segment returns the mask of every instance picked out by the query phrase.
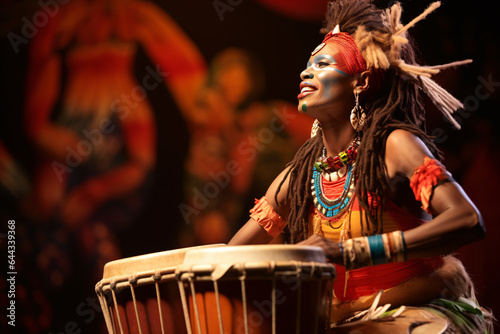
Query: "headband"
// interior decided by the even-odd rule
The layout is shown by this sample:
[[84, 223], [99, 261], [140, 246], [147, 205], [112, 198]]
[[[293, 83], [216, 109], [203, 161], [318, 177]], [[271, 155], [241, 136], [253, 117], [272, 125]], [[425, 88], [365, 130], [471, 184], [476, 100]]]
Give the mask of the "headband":
[[[367, 64], [355, 41], [354, 37], [345, 32], [340, 32], [338, 24], [335, 29], [326, 34], [323, 41], [312, 53], [312, 56], [318, 52], [328, 43], [334, 44], [340, 50], [340, 55], [343, 59], [348, 71], [346, 72], [351, 76], [366, 71], [368, 68]], [[383, 84], [385, 76], [385, 71], [373, 67], [368, 70], [370, 70], [371, 80], [370, 84], [371, 90], [377, 90]]]
[[352, 76], [352, 75], [366, 71], [367, 68], [366, 63], [361, 53], [358, 49], [355, 42], [353, 37], [349, 34], [344, 32], [335, 33], [332, 31], [327, 34], [324, 39], [322, 43], [330, 43], [334, 44], [339, 49], [341, 54], [348, 69], [348, 74]]

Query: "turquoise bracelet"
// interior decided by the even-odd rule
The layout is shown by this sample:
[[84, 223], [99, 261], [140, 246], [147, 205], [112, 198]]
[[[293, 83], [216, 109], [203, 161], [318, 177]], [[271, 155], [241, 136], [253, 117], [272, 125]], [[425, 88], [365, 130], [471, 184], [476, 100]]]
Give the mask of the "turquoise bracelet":
[[388, 259], [387, 259], [383, 240], [382, 235], [378, 235], [368, 236], [367, 238], [368, 240], [370, 252], [373, 265], [375, 265], [387, 263]]

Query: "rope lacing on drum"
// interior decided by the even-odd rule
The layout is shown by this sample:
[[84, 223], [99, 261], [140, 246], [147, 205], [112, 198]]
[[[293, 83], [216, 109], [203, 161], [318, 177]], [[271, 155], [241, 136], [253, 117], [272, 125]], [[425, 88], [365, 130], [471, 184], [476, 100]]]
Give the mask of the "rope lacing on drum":
[[213, 280], [214, 290], [216, 298], [216, 303], [218, 314], [218, 318], [220, 330], [220, 333], [224, 333], [224, 329], [223, 325], [221, 308], [220, 303], [220, 297], [219, 293], [218, 284], [217, 280]]
[[106, 325], [109, 333], [112, 333], [113, 331], [109, 306], [108, 301], [105, 296], [103, 292], [103, 286], [100, 282], [97, 287], [96, 285], [96, 290], [100, 304], [105, 320]]
[[244, 319], [245, 327], [245, 334], [249, 334], [248, 319], [247, 311], [247, 307], [246, 288], [245, 283], [247, 276], [247, 274], [245, 268], [243, 267], [241, 275], [239, 279], [241, 283], [242, 296], [243, 310]]
[[176, 278], [178, 283], [179, 291], [181, 296], [181, 300], [183, 309], [187, 332], [188, 334], [192, 334], [191, 322], [190, 321], [188, 308], [186, 296], [185, 287], [183, 282], [180, 278], [181, 274], [180, 273], [176, 271]]
[[135, 313], [139, 331], [140, 334], [142, 334], [142, 329], [139, 317], [139, 315], [136, 298], [134, 286], [137, 285], [138, 280], [135, 274], [133, 274], [128, 278], [131, 293], [133, 301]]
[[154, 275], [152, 277], [155, 282], [155, 286], [157, 298], [158, 309], [159, 313], [160, 323], [162, 333], [165, 333], [164, 325], [163, 321], [161, 305], [161, 299], [159, 285], [160, 280], [161, 282], [162, 275], [160, 270], [156, 270]]
[[276, 262], [274, 261], [270, 261], [268, 265], [268, 274], [272, 274], [272, 293], [271, 297], [272, 309], [272, 334], [276, 334]]
[[116, 296], [116, 291], [115, 293], [116, 287], [116, 281], [113, 279], [110, 283], [110, 287], [112, 294], [114, 306], [118, 322], [119, 327], [120, 329], [120, 333], [124, 333], [121, 320], [120, 313], [118, 308], [118, 304]]
[[152, 279], [156, 282], [160, 281], [162, 277], [161, 271], [160, 270], [156, 270], [154, 276], [153, 274]]
[[312, 279], [314, 276], [316, 268], [316, 263], [314, 262], [309, 262], [309, 265], [311, 265], [309, 276], [309, 279]]
[[297, 304], [296, 315], [296, 334], [300, 334], [300, 327], [301, 311], [300, 313], [302, 300], [301, 301], [302, 291], [302, 279], [301, 281], [302, 272], [303, 266], [302, 268], [302, 263], [297, 261], [294, 261], [294, 262], [296, 269], [296, 275], [298, 282]]
[[[318, 309], [316, 309], [316, 318], [314, 322], [314, 333], [318, 333], [318, 324], [320, 315], [319, 314]], [[310, 279], [312, 279], [313, 278], [316, 267], [316, 263], [312, 261], [310, 263], [311, 267], [310, 272]], [[318, 284], [317, 287], [317, 293], [316, 300], [320, 300], [321, 298], [322, 287], [321, 284]]]
[[270, 274], [275, 272], [276, 268], [276, 262], [274, 261], [270, 261], [268, 264], [268, 273]]
[[96, 286], [96, 290], [97, 294], [104, 295], [103, 285], [100, 281]]
[[189, 275], [188, 278], [189, 283], [190, 285], [193, 302], [195, 313], [195, 315], [197, 322], [198, 333], [202, 333], [201, 328], [200, 318], [198, 310], [197, 300], [196, 296], [196, 292], [193, 280], [193, 275]]
[[136, 286], [138, 283], [138, 279], [136, 275], [137, 274], [131, 274], [133, 275], [129, 276], [128, 281], [130, 285], [132, 285]]
[[[272, 309], [272, 334], [276, 334], [276, 275], [273, 275], [272, 284]], [[273, 262], [273, 268], [274, 266], [274, 260]]]

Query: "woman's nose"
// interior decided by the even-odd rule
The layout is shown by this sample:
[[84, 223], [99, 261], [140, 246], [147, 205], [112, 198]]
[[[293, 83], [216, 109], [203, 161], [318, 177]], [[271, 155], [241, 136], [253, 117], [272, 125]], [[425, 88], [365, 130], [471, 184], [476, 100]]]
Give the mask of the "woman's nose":
[[300, 77], [303, 81], [305, 79], [310, 79], [314, 77], [314, 76], [310, 71], [309, 73], [309, 68], [308, 68], [304, 70], [303, 70], [300, 75]]

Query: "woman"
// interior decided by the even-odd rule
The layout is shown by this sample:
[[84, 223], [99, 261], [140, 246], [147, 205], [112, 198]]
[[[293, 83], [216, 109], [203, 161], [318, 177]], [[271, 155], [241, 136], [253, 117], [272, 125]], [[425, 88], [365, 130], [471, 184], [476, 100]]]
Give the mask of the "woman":
[[[333, 320], [339, 329], [361, 311], [372, 307], [364, 319], [378, 318], [376, 305], [381, 304], [421, 306], [425, 304], [426, 308], [407, 308], [405, 317], [396, 317], [404, 310], [393, 311], [391, 320], [415, 317], [412, 327], [433, 323], [452, 332], [486, 330], [490, 323], [484, 317], [489, 315], [476, 304], [472, 284], [461, 263], [451, 256], [443, 256], [466, 244], [484, 237], [484, 227], [479, 212], [440, 162], [440, 153], [425, 131], [425, 117], [419, 90], [424, 91], [449, 120], [458, 128], [450, 113], [463, 105], [429, 78], [441, 69], [470, 62], [466, 61], [433, 67], [423, 67], [415, 64], [413, 48], [408, 41], [407, 30], [441, 4], [435, 3], [405, 27], [400, 23], [401, 7], [399, 3], [384, 11], [378, 9], [367, 0], [331, 2], [323, 33], [327, 33], [323, 42], [313, 51], [306, 68], [301, 74], [299, 110], [317, 119], [311, 138], [298, 152], [294, 159], [271, 185], [266, 194], [251, 211], [251, 218], [231, 240], [229, 245], [268, 243], [286, 228], [292, 243], [321, 246], [330, 260], [336, 265], [337, 275], [334, 286], [334, 301]], [[383, 322], [377, 321], [371, 325], [383, 326]]]

